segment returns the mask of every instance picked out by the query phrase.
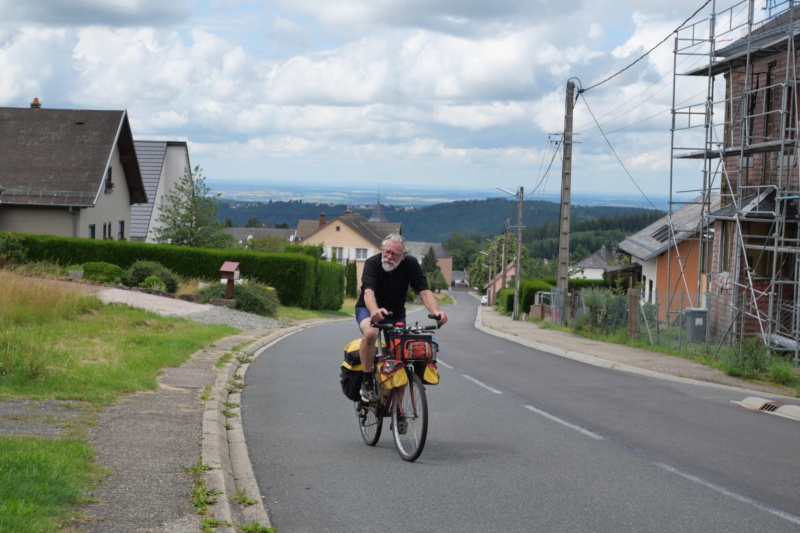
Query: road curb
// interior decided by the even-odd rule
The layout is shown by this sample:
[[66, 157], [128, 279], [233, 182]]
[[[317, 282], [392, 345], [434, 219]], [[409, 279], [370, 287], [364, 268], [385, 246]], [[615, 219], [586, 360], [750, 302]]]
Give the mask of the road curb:
[[[245, 384], [245, 375], [251, 361], [280, 339], [301, 330], [332, 321], [323, 319], [283, 329], [255, 338], [233, 354], [229, 361], [220, 368], [204, 406], [202, 427], [201, 463], [209, 468], [204, 473], [206, 488], [216, 495], [216, 502], [208, 507], [219, 524], [214, 530], [220, 533], [236, 533], [236, 525], [258, 522], [261, 526], [272, 527], [262, 494], [259, 489], [249, 456], [241, 418], [241, 391]], [[241, 505], [234, 500], [238, 496], [244, 496], [248, 500], [246, 505]]]

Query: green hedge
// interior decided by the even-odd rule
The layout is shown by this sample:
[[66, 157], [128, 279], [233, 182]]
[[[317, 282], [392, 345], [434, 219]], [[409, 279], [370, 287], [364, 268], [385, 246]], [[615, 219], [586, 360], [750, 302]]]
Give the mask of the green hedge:
[[539, 292], [550, 292], [555, 286], [555, 284], [551, 284], [547, 281], [543, 279], [528, 279], [522, 280], [520, 289], [521, 293], [520, 310], [521, 313], [529, 313], [531, 307], [535, 301], [535, 295]]
[[513, 313], [514, 289], [509, 288], [505, 288], [499, 290], [495, 296], [495, 306], [497, 306], [499, 310], [511, 313]]
[[[536, 293], [541, 292], [548, 292], [556, 286], [543, 279], [525, 279], [520, 281], [520, 296], [519, 309], [520, 313], [528, 313], [535, 300]], [[500, 309], [513, 314], [514, 300], [514, 289], [507, 288], [499, 290], [495, 298], [495, 303]]]
[[[604, 280], [597, 280], [576, 278], [576, 279], [568, 279], [568, 290], [571, 292], [578, 292], [583, 288], [596, 286], [601, 287], [609, 287], [608, 283]], [[551, 277], [547, 278], [543, 278], [542, 281], [551, 284], [554, 289], [557, 285], [557, 281], [555, 277]]]
[[345, 269], [341, 264], [328, 262], [321, 260], [315, 261], [316, 269], [315, 275], [314, 296], [312, 300], [312, 309], [340, 309], [344, 301], [344, 273]]
[[159, 244], [26, 234], [22, 236], [28, 262], [47, 261], [63, 265], [80, 264], [91, 261], [100, 261], [115, 264], [126, 270], [138, 260], [148, 260], [160, 263], [180, 276], [205, 280], [220, 280], [219, 270], [225, 261], [239, 262], [242, 276], [275, 289], [283, 305], [308, 309], [339, 309], [343, 302], [344, 278], [344, 267], [338, 264], [321, 261], [300, 253], [260, 253], [241, 250], [222, 250], [200, 249]]

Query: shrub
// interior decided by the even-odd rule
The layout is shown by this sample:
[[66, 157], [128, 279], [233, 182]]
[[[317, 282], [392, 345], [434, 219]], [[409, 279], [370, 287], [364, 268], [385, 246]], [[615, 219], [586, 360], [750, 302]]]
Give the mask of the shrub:
[[155, 276], [166, 286], [165, 290], [171, 293], [176, 293], [178, 286], [178, 279], [176, 274], [156, 261], [138, 260], [127, 270], [126, 283], [128, 286], [135, 287], [141, 286], [148, 277]]
[[87, 262], [80, 266], [83, 271], [83, 278], [94, 282], [105, 283], [119, 282], [125, 278], [125, 270], [118, 266], [110, 263], [102, 262]]
[[[236, 285], [234, 289], [233, 299], [236, 303], [236, 309], [242, 311], [268, 317], [275, 317], [278, 313], [280, 302], [275, 290], [256, 283], [250, 283]], [[227, 286], [220, 283], [203, 288], [199, 292], [203, 297], [203, 303], [207, 303], [210, 299], [219, 298], [226, 298]]]
[[166, 286], [162, 280], [156, 276], [148, 276], [140, 285], [140, 287], [156, 290], [162, 291], [166, 291]]
[[730, 375], [746, 379], [751, 379], [758, 378], [767, 371], [769, 359], [767, 349], [759, 344], [758, 340], [753, 338], [749, 338], [736, 345], [720, 352], [718, 358], [722, 365], [724, 371]]
[[800, 370], [797, 369], [792, 362], [776, 354], [772, 354], [769, 361], [767, 371], [771, 381], [784, 385], [790, 385], [797, 382], [800, 377]]
[[22, 239], [19, 237], [8, 232], [5, 236], [0, 236], [0, 267], [10, 266], [20, 264], [25, 262], [26, 257]]

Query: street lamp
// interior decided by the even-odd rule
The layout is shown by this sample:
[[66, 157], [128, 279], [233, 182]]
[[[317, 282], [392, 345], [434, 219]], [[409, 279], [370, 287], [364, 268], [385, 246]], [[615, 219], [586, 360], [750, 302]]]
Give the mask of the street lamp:
[[[524, 201], [524, 189], [521, 185], [516, 194], [500, 187], [496, 188], [513, 196], [517, 197], [519, 203], [518, 212], [517, 237], [518, 237], [516, 258], [515, 259], [515, 268], [516, 272], [515, 279], [514, 305], [512, 318], [519, 321], [519, 307], [521, 270], [522, 242], [522, 229]], [[502, 268], [507, 267], [503, 264]]]

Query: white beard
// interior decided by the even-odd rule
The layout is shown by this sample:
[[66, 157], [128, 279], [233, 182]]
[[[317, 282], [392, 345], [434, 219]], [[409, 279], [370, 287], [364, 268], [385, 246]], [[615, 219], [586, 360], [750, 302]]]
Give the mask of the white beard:
[[390, 272], [397, 268], [399, 264], [399, 262], [394, 262], [393, 264], [390, 260], [383, 259], [381, 263], [382, 267], [385, 272]]

